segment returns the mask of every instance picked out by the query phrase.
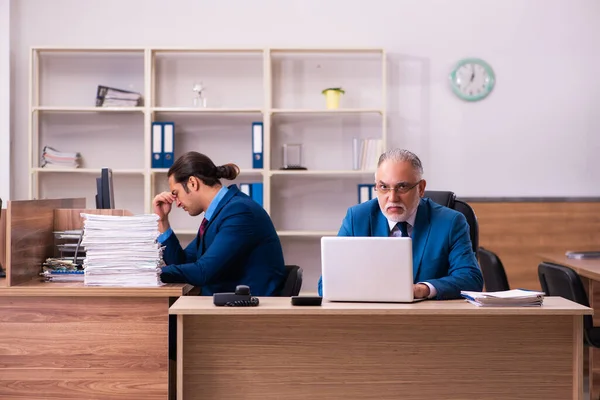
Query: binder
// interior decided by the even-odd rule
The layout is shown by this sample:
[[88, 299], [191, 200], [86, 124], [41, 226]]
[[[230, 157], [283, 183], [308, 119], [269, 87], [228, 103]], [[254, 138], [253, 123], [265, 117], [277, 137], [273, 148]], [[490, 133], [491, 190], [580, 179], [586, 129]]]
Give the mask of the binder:
[[162, 124], [159, 122], [152, 122], [152, 157], [151, 168], [163, 168], [163, 141]]
[[163, 168], [169, 168], [173, 165], [174, 161], [174, 122], [162, 122], [163, 140]]
[[375, 190], [375, 185], [373, 184], [358, 184], [358, 204], [363, 203], [375, 198], [376, 197]]
[[263, 207], [263, 183], [252, 183], [251, 186], [251, 198]]
[[252, 168], [256, 169], [260, 169], [264, 168], [263, 165], [263, 122], [252, 122], [252, 149], [253, 157]]
[[240, 186], [240, 191], [245, 194], [249, 196], [251, 196], [251, 191], [250, 184], [245, 183], [241, 183]]
[[263, 207], [263, 183], [240, 183], [240, 191], [247, 195]]

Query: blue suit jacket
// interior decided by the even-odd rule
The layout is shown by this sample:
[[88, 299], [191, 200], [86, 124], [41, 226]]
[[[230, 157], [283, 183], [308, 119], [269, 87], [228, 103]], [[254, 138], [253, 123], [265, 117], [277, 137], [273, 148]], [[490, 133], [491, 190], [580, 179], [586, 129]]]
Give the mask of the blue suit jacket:
[[259, 204], [237, 189], [236, 185], [231, 185], [223, 198], [218, 204], [214, 214], [208, 223], [202, 239], [196, 238], [183, 250], [177, 238], [173, 233], [163, 244], [167, 247], [162, 256], [167, 266], [162, 269], [161, 278], [164, 283], [187, 283], [202, 287], [202, 295], [211, 295], [218, 292], [234, 292], [237, 285], [248, 285], [253, 296], [266, 296], [277, 295], [282, 286], [286, 275], [282, 248], [279, 238], [268, 214]]
[[[463, 214], [454, 210], [440, 205], [427, 198], [420, 200], [412, 233], [413, 267], [413, 274], [414, 282], [427, 282], [433, 285], [437, 291], [436, 299], [449, 299], [460, 298], [460, 290], [481, 291], [483, 287], [483, 278], [475, 255], [473, 251], [469, 233], [469, 226]], [[337, 236], [373, 236], [384, 237], [389, 236], [389, 223], [380, 208], [376, 198], [367, 202], [354, 206], [349, 209]], [[319, 294], [322, 295], [322, 277], [318, 286]]]

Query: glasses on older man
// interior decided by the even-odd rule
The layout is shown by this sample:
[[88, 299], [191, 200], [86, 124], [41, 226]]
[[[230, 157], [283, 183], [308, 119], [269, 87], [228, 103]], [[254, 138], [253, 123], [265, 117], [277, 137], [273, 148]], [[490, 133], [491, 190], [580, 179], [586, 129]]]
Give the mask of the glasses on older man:
[[406, 182], [402, 182], [393, 187], [381, 183], [375, 184], [375, 190], [380, 194], [386, 194], [393, 190], [396, 193], [404, 194], [407, 193], [417, 186], [422, 180], [420, 180], [413, 184], [411, 184]]

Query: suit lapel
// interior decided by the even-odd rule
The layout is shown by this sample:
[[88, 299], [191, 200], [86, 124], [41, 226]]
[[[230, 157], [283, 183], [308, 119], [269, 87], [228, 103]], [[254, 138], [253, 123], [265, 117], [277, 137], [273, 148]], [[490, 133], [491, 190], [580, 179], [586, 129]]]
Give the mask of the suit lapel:
[[418, 208], [414, 226], [412, 231], [413, 249], [413, 279], [416, 281], [421, 265], [421, 263], [426, 245], [429, 235], [431, 226], [430, 222], [430, 216], [428, 204], [425, 200], [421, 199]]
[[234, 196], [239, 192], [236, 185], [228, 185], [228, 190], [224, 196], [218, 204], [211, 218], [208, 222], [203, 237], [198, 236], [198, 248], [201, 254], [203, 254], [205, 250], [204, 245], [205, 240], [204, 239], [212, 223], [216, 220], [218, 215], [223, 208], [231, 199]]
[[371, 236], [381, 237], [385, 237], [389, 236], [389, 226], [387, 218], [383, 214], [379, 206], [378, 202], [374, 202], [374, 206], [371, 215], [370, 227], [371, 231], [369, 234]]

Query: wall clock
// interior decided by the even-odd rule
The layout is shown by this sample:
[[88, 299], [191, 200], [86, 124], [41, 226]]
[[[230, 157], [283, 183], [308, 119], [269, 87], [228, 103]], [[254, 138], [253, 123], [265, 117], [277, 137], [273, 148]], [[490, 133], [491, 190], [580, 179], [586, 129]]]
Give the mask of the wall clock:
[[468, 58], [459, 61], [450, 74], [450, 82], [453, 92], [460, 98], [466, 101], [475, 101], [482, 100], [490, 94], [494, 87], [495, 83], [495, 75], [490, 65], [481, 59], [473, 58]]

